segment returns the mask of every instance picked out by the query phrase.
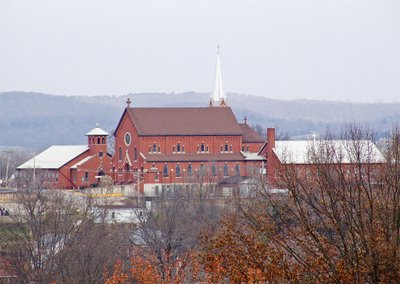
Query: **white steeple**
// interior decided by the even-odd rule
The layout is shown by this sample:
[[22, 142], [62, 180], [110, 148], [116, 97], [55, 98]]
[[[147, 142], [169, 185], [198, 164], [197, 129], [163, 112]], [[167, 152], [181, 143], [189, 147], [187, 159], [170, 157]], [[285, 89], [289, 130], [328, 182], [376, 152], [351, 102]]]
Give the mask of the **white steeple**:
[[223, 86], [221, 70], [220, 61], [219, 51], [219, 47], [218, 45], [217, 50], [216, 69], [214, 90], [210, 96], [210, 99], [209, 106], [212, 107], [227, 106], [226, 101], [225, 95], [223, 90]]

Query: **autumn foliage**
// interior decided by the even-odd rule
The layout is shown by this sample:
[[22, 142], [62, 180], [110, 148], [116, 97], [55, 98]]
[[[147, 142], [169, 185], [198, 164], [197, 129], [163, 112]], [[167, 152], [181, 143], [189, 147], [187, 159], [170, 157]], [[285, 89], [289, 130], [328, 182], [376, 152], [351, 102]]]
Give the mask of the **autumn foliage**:
[[[254, 194], [245, 198], [238, 197], [221, 218], [216, 226], [206, 226], [197, 234], [197, 244], [173, 259], [177, 264], [167, 267], [158, 265], [156, 253], [150, 254], [138, 251], [136, 257], [131, 262], [128, 278], [143, 283], [186, 283], [190, 282], [211, 283], [391, 283], [400, 283], [400, 131], [396, 127], [384, 146], [385, 162], [373, 163], [365, 157], [365, 144], [358, 141], [373, 140], [371, 133], [362, 129], [349, 127], [342, 138], [349, 141], [348, 146], [355, 158], [349, 163], [343, 163], [336, 159], [342, 154], [335, 147], [335, 143], [324, 143], [317, 149], [311, 149], [309, 154], [313, 161], [312, 167], [306, 171], [290, 165], [280, 170], [280, 181], [283, 188], [287, 189], [287, 193], [273, 194], [267, 186], [260, 186]], [[117, 278], [120, 273], [119, 269], [115, 269]]]

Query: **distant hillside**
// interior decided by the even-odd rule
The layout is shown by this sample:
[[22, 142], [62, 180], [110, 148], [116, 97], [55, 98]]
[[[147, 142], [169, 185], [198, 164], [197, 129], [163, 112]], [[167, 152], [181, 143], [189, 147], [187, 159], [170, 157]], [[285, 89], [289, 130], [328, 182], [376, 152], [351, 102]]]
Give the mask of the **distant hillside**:
[[[115, 128], [124, 109], [127, 96], [110, 97], [106, 96], [91, 97], [75, 96], [57, 96], [38, 93], [14, 92], [0, 93], [0, 145], [21, 146], [42, 149], [54, 144], [72, 144], [87, 143], [84, 134], [98, 123], [103, 129], [110, 131]], [[400, 122], [400, 103], [367, 103], [369, 104], [323, 101], [295, 100], [291, 101], [277, 100], [248, 95], [231, 94], [228, 97], [230, 105], [239, 121], [243, 121], [246, 115], [250, 124], [259, 124], [264, 128], [273, 126], [289, 135], [303, 135], [313, 131], [324, 132], [328, 126], [332, 130], [339, 129], [342, 122], [362, 122], [369, 123], [381, 134], [389, 130], [393, 122]], [[208, 101], [208, 94], [192, 93], [172, 94], [157, 93], [153, 94], [129, 94], [133, 106], [143, 107], [180, 106], [206, 106]]]

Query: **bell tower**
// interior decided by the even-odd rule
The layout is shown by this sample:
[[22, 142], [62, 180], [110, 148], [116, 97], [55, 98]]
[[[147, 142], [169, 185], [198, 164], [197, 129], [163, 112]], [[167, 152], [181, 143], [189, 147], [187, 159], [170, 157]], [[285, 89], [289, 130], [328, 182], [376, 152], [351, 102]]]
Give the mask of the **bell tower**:
[[107, 138], [110, 134], [98, 127], [98, 124], [96, 124], [96, 127], [87, 133], [85, 134], [88, 138], [88, 143], [89, 151], [90, 155], [100, 155], [107, 154]]

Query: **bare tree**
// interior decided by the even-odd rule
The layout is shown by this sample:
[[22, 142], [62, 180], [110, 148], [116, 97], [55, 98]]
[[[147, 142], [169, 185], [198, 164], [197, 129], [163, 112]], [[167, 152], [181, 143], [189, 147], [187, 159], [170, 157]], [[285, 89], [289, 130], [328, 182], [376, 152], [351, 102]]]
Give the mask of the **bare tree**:
[[112, 264], [120, 255], [122, 242], [118, 233], [113, 232], [112, 227], [104, 223], [104, 212], [97, 211], [93, 199], [78, 199], [73, 195], [60, 191], [50, 191], [44, 189], [38, 176], [36, 184], [27, 182], [25, 187], [18, 192], [18, 206], [11, 216], [13, 222], [7, 231], [0, 235], [0, 249], [6, 252], [6, 269], [13, 272], [18, 278], [18, 282], [29, 283], [48, 283], [55, 281], [66, 283], [92, 283], [101, 281], [105, 267]]
[[[130, 266], [129, 279], [140, 282], [178, 283], [197, 281], [200, 267], [197, 258], [197, 252], [200, 242], [201, 233], [207, 228], [217, 225], [220, 212], [212, 195], [213, 191], [201, 181], [191, 188], [183, 188], [172, 196], [161, 196], [153, 200], [151, 208], [143, 215], [137, 216], [139, 221], [134, 234], [131, 239], [132, 243], [132, 257]], [[116, 276], [123, 274], [114, 273], [109, 279], [120, 279]]]
[[[378, 161], [373, 158], [372, 144], [368, 142], [375, 137], [368, 128], [353, 125], [345, 128], [341, 138], [346, 142], [339, 143], [331, 136], [310, 148], [308, 154], [310, 163], [304, 166], [288, 165], [280, 170], [281, 185], [288, 193], [271, 193], [267, 187], [259, 189], [258, 194], [255, 198], [238, 199], [235, 213], [232, 218], [224, 221], [215, 237], [209, 238], [206, 246], [216, 268], [209, 267], [216, 276], [237, 281], [246, 281], [254, 276], [257, 281], [279, 281], [346, 283], [364, 283], [399, 282], [400, 224], [399, 204], [400, 180], [400, 132], [398, 126], [393, 129], [386, 150], [386, 161]], [[239, 260], [246, 255], [246, 261], [233, 262], [235, 258]], [[238, 247], [237, 252], [227, 251], [233, 249], [232, 244]], [[258, 251], [264, 251], [264, 257], [259, 257]]]

